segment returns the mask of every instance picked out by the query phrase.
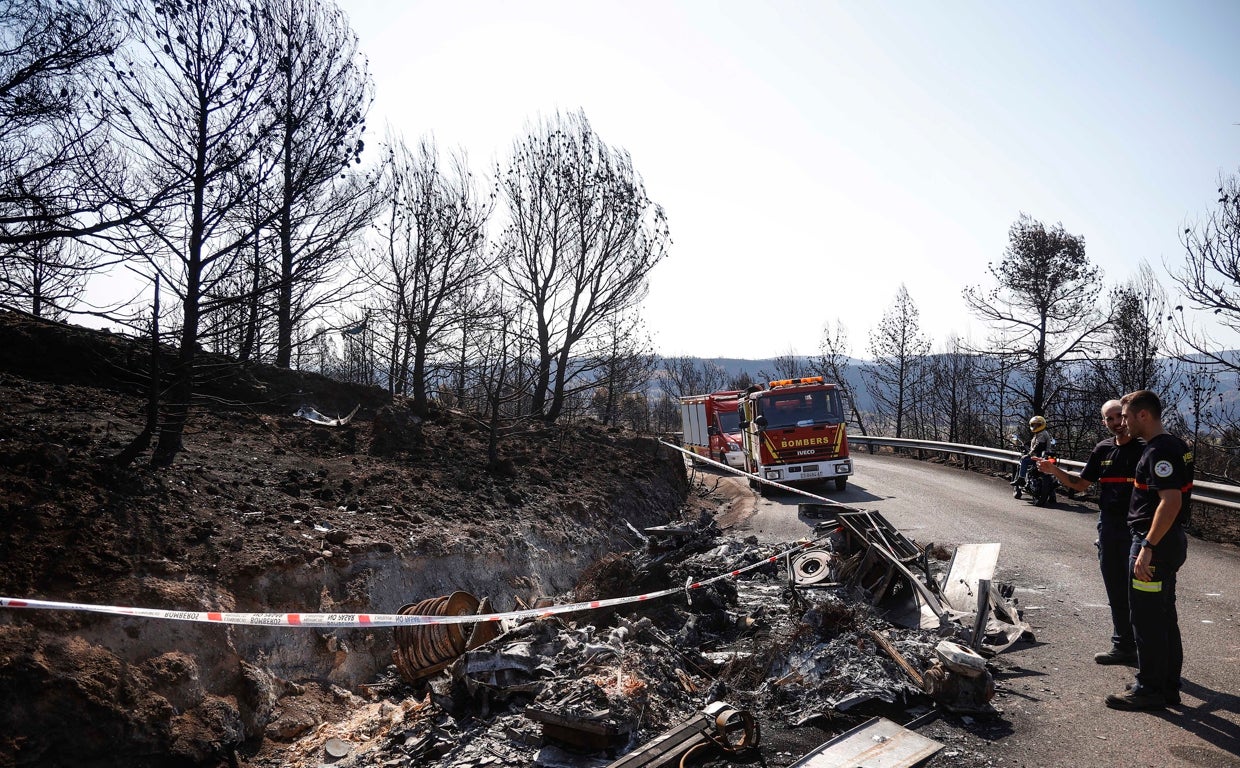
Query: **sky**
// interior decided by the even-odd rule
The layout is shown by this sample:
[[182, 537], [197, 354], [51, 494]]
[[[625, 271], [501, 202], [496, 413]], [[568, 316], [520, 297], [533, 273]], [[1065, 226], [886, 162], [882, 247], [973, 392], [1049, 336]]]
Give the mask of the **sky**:
[[461, 148], [479, 173], [503, 163], [515, 141], [541, 116], [582, 109], [603, 141], [629, 151], [651, 199], [665, 208], [673, 242], [667, 258], [652, 271], [642, 317], [663, 355], [751, 358], [817, 353], [824, 322], [844, 323], [854, 357], [868, 357], [868, 336], [905, 284], [919, 311], [921, 330], [939, 348], [951, 334], [981, 342], [987, 329], [970, 316], [961, 294], [966, 285], [993, 286], [986, 265], [1001, 260], [1009, 227], [1022, 213], [1085, 238], [1087, 255], [1111, 285], [1130, 279], [1144, 260], [1161, 276], [1184, 263], [1179, 234], [1211, 211], [1220, 175], [1240, 173], [1240, 2], [1161, 2], [775, 2], [437, 0], [337, 0], [353, 23], [377, 86], [368, 128], [372, 143], [390, 128], [410, 140], [432, 135], [442, 149]]

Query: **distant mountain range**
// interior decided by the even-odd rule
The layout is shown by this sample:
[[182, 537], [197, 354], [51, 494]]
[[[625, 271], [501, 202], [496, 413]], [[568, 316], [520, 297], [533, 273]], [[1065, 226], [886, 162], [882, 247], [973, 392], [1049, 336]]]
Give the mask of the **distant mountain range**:
[[[776, 367], [777, 358], [755, 359], [725, 358], [698, 358], [703, 361], [719, 366], [731, 381], [746, 372], [757, 383], [767, 383], [761, 372], [771, 373]], [[859, 410], [873, 413], [873, 401], [865, 385], [867, 370], [874, 364], [870, 361], [848, 357], [849, 365], [847, 380], [841, 383], [854, 399]], [[1229, 404], [1240, 401], [1240, 376], [1232, 372], [1216, 371], [1220, 403]], [[1233, 350], [1220, 353], [1222, 357], [1240, 366], [1240, 350]], [[796, 358], [807, 371], [811, 369], [811, 360], [807, 357]], [[651, 387], [657, 390], [657, 381]], [[1181, 411], [1186, 407], [1182, 402]], [[1193, 358], [1200, 359], [1200, 355]]]
[[[747, 373], [755, 383], [765, 384], [770, 379], [763, 376], [763, 372], [770, 373], [776, 368], [777, 358], [757, 359], [723, 358], [697, 358], [704, 362], [714, 364], [723, 370], [727, 379], [732, 380], [740, 377], [742, 373]], [[873, 363], [855, 358], [849, 358], [848, 380], [842, 383], [844, 387], [856, 401], [857, 407], [863, 411], [873, 411], [873, 402], [863, 382], [863, 372]], [[809, 357], [796, 358], [807, 372], [801, 375], [810, 375], [811, 363]], [[657, 381], [652, 385], [657, 390]]]

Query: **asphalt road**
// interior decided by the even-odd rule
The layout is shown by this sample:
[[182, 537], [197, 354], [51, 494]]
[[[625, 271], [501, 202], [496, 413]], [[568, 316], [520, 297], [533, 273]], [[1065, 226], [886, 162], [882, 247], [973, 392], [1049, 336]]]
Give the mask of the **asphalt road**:
[[[955, 744], [957, 754], [971, 753], [996, 766], [1145, 766], [1240, 767], [1240, 548], [1190, 539], [1188, 561], [1180, 572], [1177, 596], [1186, 657], [1182, 706], [1157, 713], [1122, 713], [1104, 707], [1104, 695], [1120, 691], [1132, 678], [1131, 668], [1095, 665], [1093, 654], [1109, 647], [1110, 620], [1094, 550], [1096, 506], [1060, 499], [1059, 508], [1047, 510], [1013, 499], [1006, 480], [902, 457], [856, 455], [857, 472], [846, 491], [823, 494], [851, 506], [879, 511], [905, 535], [923, 545], [999, 542], [1002, 546], [996, 580], [1017, 586], [1015, 595], [1036, 635], [1036, 643], [1019, 643], [995, 659], [999, 720], [966, 724], [971, 744]], [[733, 531], [774, 543], [805, 536], [816, 521], [798, 517], [796, 503], [805, 499], [788, 494], [762, 499], [744, 487], [743, 478], [724, 478], [739, 497], [753, 496], [754, 514], [738, 523]], [[930, 765], [953, 765], [940, 754]]]

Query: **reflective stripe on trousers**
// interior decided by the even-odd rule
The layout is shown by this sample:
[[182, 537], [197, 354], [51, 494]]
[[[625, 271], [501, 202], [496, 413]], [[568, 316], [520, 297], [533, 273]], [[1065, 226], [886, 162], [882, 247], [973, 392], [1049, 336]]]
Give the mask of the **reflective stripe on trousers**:
[[1186, 560], [1187, 539], [1180, 525], [1174, 525], [1153, 550], [1151, 564], [1154, 580], [1147, 583], [1136, 579], [1133, 569], [1144, 535], [1134, 532], [1130, 553], [1129, 575], [1132, 580], [1129, 596], [1131, 621], [1138, 654], [1137, 690], [1166, 694], [1179, 689], [1183, 659], [1183, 650], [1177, 615], [1175, 589], [1177, 572]]

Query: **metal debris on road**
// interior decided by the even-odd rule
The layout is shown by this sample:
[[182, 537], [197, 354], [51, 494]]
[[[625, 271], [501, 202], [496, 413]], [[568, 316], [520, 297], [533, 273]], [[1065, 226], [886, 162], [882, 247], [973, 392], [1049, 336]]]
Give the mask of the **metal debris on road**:
[[[423, 702], [415, 719], [394, 721], [391, 730], [355, 746], [347, 760], [366, 765], [413, 763], [431, 768], [532, 765], [548, 768], [632, 768], [680, 764], [712, 750], [730, 760], [739, 750], [760, 751], [758, 726], [792, 729], [814, 722], [825, 726], [880, 714], [910, 720], [933, 702], [950, 711], [991, 714], [994, 683], [984, 659], [1018, 639], [1026, 629], [1008, 589], [992, 581], [997, 545], [962, 546], [944, 576], [936, 578], [924, 549], [898, 532], [877, 512], [839, 513], [816, 528], [816, 541], [778, 549], [779, 558], [755, 539], [722, 539], [709, 517], [652, 532], [641, 551], [607, 555], [583, 574], [574, 595], [602, 603], [635, 590], [657, 590], [674, 583], [695, 586], [661, 601], [625, 603], [633, 613], [622, 616], [617, 609], [584, 614], [521, 618], [477, 625], [506, 632], [478, 644], [456, 624], [432, 626], [443, 634], [415, 636], [399, 628], [396, 670]], [[833, 763], [828, 745], [855, 752], [857, 733], [882, 736], [873, 766], [900, 766], [930, 745], [880, 730], [873, 721], [815, 751], [798, 764], [818, 768], [861, 763]], [[407, 607], [419, 613], [480, 611], [479, 601], [463, 592]], [[709, 573], [731, 574], [731, 578], [703, 579]], [[966, 646], [978, 638], [981, 654]]]
[[789, 768], [876, 768], [911, 768], [944, 748], [943, 744], [921, 736], [885, 718], [875, 717], [867, 722], [833, 739], [791, 765]]

